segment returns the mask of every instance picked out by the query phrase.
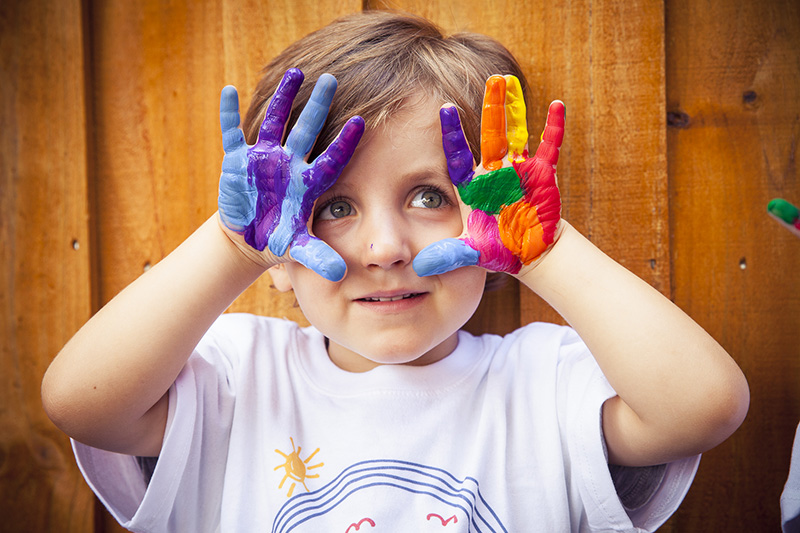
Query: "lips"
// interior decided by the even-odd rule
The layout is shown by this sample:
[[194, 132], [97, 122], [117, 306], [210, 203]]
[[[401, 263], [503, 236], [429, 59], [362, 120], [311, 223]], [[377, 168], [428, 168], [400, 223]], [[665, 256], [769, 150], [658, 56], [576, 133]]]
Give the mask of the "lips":
[[413, 298], [421, 295], [423, 293], [406, 293], [406, 294], [391, 296], [371, 296], [357, 299], [358, 301], [373, 302], [392, 302], [407, 299]]

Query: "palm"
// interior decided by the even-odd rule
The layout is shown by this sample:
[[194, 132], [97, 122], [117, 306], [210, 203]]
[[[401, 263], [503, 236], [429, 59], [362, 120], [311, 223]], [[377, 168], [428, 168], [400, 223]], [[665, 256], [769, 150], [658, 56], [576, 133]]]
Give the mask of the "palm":
[[541, 143], [534, 157], [529, 158], [525, 147], [527, 140], [524, 103], [518, 81], [513, 77], [492, 76], [487, 82], [481, 127], [481, 165], [476, 169], [455, 108], [445, 106], [440, 113], [442, 126], [443, 146], [451, 179], [469, 210], [464, 234], [458, 238], [436, 242], [422, 250], [415, 259], [414, 267], [419, 275], [441, 274], [462, 266], [477, 265], [490, 270], [517, 274], [523, 266], [530, 264], [539, 257], [555, 242], [560, 216], [561, 203], [556, 181], [555, 169], [564, 132], [564, 105], [558, 101], [551, 104]]

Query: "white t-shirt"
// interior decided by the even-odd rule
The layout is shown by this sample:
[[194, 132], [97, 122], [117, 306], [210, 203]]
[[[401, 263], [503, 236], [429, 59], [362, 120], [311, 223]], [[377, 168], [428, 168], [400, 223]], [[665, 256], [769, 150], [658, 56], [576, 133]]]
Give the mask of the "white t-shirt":
[[93, 490], [121, 524], [134, 531], [394, 532], [461, 531], [480, 532], [653, 531], [673, 513], [689, 489], [700, 456], [671, 463], [659, 472], [660, 483], [636, 510], [626, 512], [618, 497], [607, 465], [601, 426], [602, 404], [615, 394], [581, 340], [571, 328], [534, 323], [504, 337], [459, 333], [459, 345], [449, 357], [428, 366], [381, 366], [365, 373], [349, 373], [335, 366], [327, 356], [324, 337], [314, 328], [301, 328], [289, 321], [252, 316], [222, 315], [202, 340], [169, 392], [169, 416], [162, 450], [148, 485], [136, 458], [73, 444], [79, 466]]

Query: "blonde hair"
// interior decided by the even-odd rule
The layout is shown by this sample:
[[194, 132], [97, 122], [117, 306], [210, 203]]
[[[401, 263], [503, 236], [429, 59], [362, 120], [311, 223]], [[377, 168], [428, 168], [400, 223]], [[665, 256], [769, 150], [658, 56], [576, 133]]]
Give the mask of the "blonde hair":
[[331, 73], [338, 81], [338, 88], [325, 125], [310, 156], [314, 158], [334, 139], [346, 121], [355, 114], [364, 118], [368, 129], [382, 124], [410, 99], [421, 94], [437, 99], [441, 104], [452, 102], [458, 108], [464, 130], [476, 161], [480, 161], [480, 120], [485, 81], [492, 74], [513, 74], [519, 79], [527, 99], [527, 83], [519, 65], [511, 53], [497, 41], [486, 36], [473, 33], [461, 33], [445, 36], [438, 26], [425, 19], [414, 15], [382, 11], [366, 11], [341, 18], [293, 43], [267, 65], [257, 86], [243, 124], [245, 136], [250, 144], [255, 141], [269, 101], [285, 71], [295, 66], [305, 74], [305, 80], [294, 102], [287, 133], [291, 128], [308, 99], [315, 83], [322, 73]]

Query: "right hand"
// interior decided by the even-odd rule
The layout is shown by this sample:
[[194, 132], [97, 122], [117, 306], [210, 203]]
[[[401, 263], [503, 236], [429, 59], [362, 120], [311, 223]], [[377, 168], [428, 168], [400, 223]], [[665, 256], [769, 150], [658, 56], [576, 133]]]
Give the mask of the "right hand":
[[248, 146], [239, 127], [238, 94], [233, 86], [223, 88], [220, 100], [220, 119], [224, 152], [218, 202], [220, 218], [226, 228], [242, 237], [249, 246], [260, 252], [266, 249], [280, 261], [287, 261], [286, 255], [331, 281], [340, 281], [346, 273], [346, 264], [339, 254], [324, 242], [310, 234], [308, 228], [315, 201], [336, 181], [351, 157], [365, 129], [362, 117], [352, 117], [324, 152], [311, 163], [306, 160], [325, 122], [337, 84], [335, 78], [328, 74], [321, 75], [306, 105], [283, 146], [281, 142], [294, 99], [305, 77], [299, 69], [291, 69], [286, 72], [269, 105], [256, 142], [253, 146]]
[[768, 212], [780, 225], [784, 227], [796, 236], [800, 238], [800, 209], [784, 199], [776, 198], [769, 202], [768, 207]]

